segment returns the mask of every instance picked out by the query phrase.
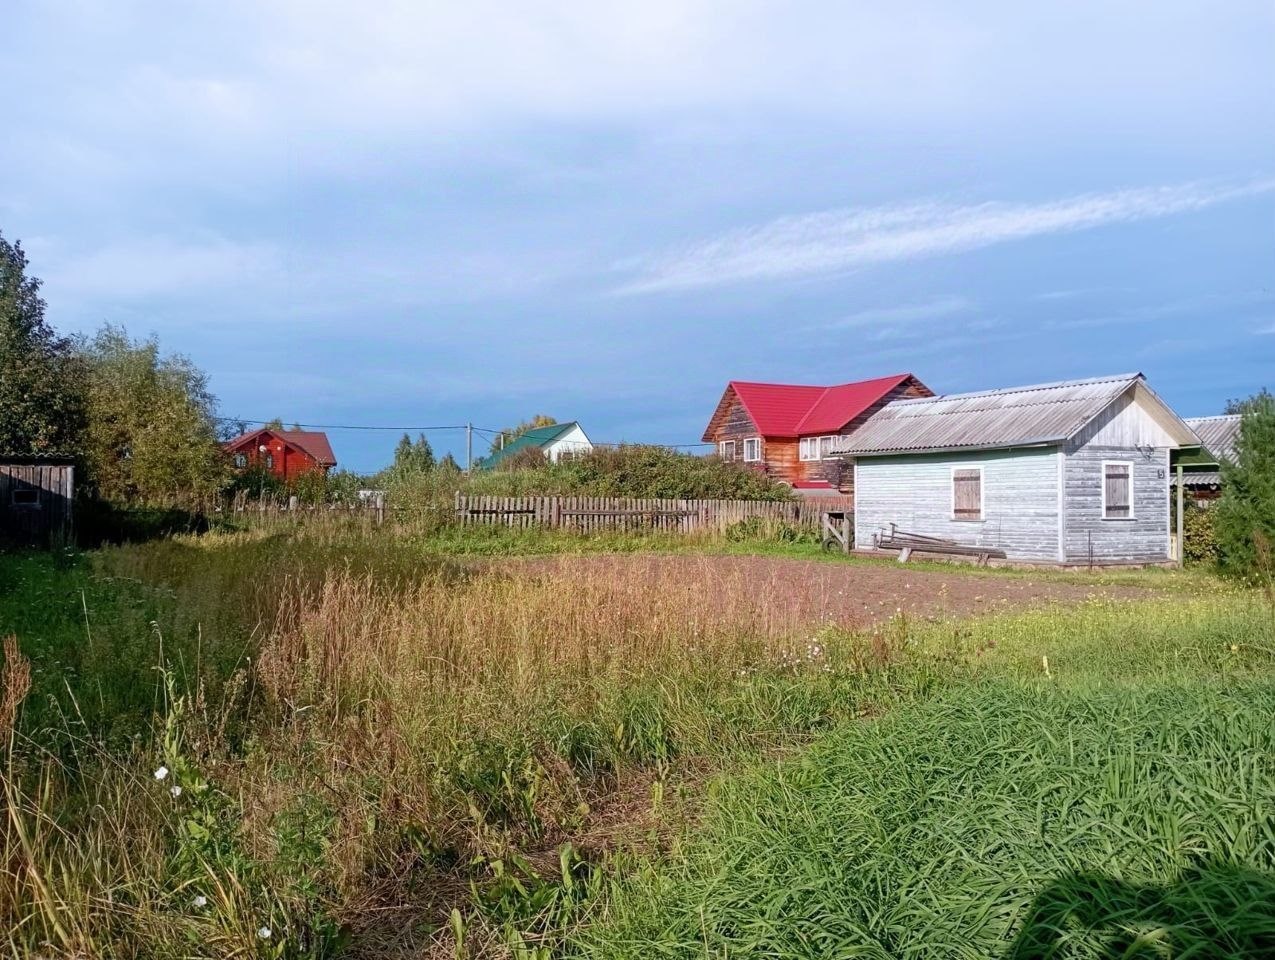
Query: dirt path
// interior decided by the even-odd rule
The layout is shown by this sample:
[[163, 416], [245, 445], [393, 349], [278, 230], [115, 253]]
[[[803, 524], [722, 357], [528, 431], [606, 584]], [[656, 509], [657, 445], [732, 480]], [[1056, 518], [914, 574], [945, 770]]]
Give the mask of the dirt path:
[[1061, 603], [1072, 604], [1096, 597], [1134, 598], [1151, 596], [1155, 591], [1149, 586], [1098, 586], [1091, 583], [1068, 582], [1064, 577], [965, 572], [959, 567], [941, 571], [910, 568], [888, 563], [840, 563], [766, 556], [638, 555], [619, 554], [531, 558], [496, 562], [498, 568], [570, 581], [605, 579], [624, 584], [623, 591], [638, 598], [647, 591], [667, 591], [671, 588], [691, 593], [701, 612], [738, 616], [742, 605], [771, 627], [830, 622], [849, 628], [863, 627], [887, 619], [897, 612], [924, 617], [964, 616], [1000, 610]]

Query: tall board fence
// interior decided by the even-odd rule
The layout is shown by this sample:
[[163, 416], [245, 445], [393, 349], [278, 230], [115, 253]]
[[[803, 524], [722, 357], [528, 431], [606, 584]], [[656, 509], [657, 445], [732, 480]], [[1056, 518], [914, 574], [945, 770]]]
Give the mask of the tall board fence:
[[455, 497], [456, 519], [463, 524], [501, 524], [514, 527], [542, 526], [586, 532], [600, 530], [656, 530], [685, 533], [722, 533], [735, 524], [756, 518], [764, 524], [786, 524], [818, 532], [825, 512], [853, 512], [853, 498], [848, 496], [824, 497], [795, 501], [709, 500], [573, 496], [526, 496], [522, 497], [474, 496], [458, 492]]

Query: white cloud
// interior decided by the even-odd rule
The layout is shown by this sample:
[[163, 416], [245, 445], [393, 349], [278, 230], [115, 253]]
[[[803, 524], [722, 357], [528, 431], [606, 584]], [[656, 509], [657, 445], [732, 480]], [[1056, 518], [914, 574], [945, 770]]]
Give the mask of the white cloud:
[[1192, 183], [1090, 194], [1039, 203], [991, 202], [969, 205], [934, 202], [872, 208], [835, 210], [780, 218], [759, 226], [736, 230], [647, 260], [635, 278], [621, 287], [620, 293], [645, 293], [838, 272], [882, 263], [963, 252], [1020, 239], [1138, 221], [1203, 209], [1220, 202], [1275, 191], [1275, 180], [1267, 179], [1240, 185], [1221, 186]]
[[1255, 331], [1258, 335], [1275, 335], [1275, 322], [1272, 322], [1267, 325], [1259, 328]]
[[870, 308], [855, 313], [825, 325], [826, 328], [851, 328], [867, 326], [893, 326], [913, 324], [947, 317], [967, 312], [975, 305], [965, 297], [949, 295], [935, 298], [925, 302], [895, 306]]

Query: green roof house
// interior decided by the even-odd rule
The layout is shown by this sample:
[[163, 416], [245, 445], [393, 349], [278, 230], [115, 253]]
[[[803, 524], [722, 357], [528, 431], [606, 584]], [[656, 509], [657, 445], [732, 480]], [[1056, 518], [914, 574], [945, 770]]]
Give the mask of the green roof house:
[[492, 469], [506, 459], [525, 449], [539, 449], [548, 460], [556, 462], [564, 455], [570, 455], [593, 450], [593, 445], [578, 423], [573, 422], [554, 424], [528, 430], [475, 464], [476, 469]]

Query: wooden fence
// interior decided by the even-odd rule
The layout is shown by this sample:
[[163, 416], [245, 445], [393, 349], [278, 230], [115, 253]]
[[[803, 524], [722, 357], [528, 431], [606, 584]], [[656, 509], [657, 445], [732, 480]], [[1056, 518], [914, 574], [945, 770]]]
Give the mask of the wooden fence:
[[535, 496], [519, 497], [473, 496], [458, 492], [455, 497], [456, 517], [463, 524], [493, 523], [516, 527], [542, 526], [580, 531], [650, 529], [686, 533], [721, 533], [734, 524], [756, 517], [763, 523], [784, 524], [819, 531], [823, 514], [832, 511], [853, 512], [853, 498], [847, 496], [825, 497], [794, 501], [704, 500], [572, 496]]

